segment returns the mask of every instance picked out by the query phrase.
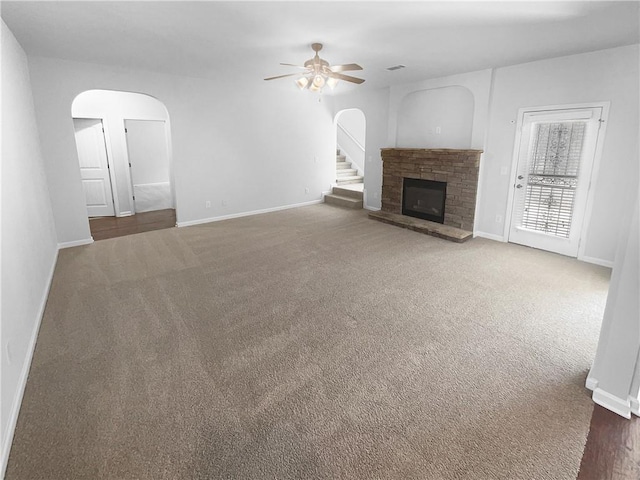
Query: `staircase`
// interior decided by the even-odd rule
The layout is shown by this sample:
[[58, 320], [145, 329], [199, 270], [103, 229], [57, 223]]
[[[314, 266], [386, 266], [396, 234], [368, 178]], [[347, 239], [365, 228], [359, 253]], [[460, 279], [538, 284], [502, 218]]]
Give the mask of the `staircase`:
[[327, 203], [348, 208], [359, 209], [363, 208], [363, 177], [357, 174], [357, 170], [352, 168], [351, 163], [346, 161], [346, 156], [341, 154], [338, 149], [336, 157], [336, 180], [337, 186], [333, 187], [332, 193], [325, 195], [325, 203]]
[[338, 186], [349, 184], [354, 184], [363, 183], [363, 177], [358, 175], [356, 169], [351, 168], [352, 164], [346, 161], [346, 156], [341, 154], [338, 149], [336, 157], [336, 182]]

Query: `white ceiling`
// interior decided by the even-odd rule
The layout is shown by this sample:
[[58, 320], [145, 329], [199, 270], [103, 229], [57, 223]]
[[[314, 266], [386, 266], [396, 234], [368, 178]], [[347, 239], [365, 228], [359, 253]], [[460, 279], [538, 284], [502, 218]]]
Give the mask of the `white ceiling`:
[[[301, 1], [223, 2], [19, 2], [1, 1], [1, 15], [28, 54], [136, 68], [195, 77], [215, 78], [239, 75], [261, 81], [265, 77], [294, 72], [291, 67], [279, 66], [280, 62], [300, 64], [313, 55], [309, 45], [317, 40], [325, 45], [321, 56], [333, 64], [357, 62], [364, 67], [364, 71], [355, 73], [367, 80], [361, 87], [341, 86], [336, 92], [359, 88], [373, 88], [453, 74], [636, 43], [640, 41], [639, 2], [583, 1], [555, 2], [426, 2], [305, 2]], [[389, 73], [384, 68], [402, 63], [408, 68]]]

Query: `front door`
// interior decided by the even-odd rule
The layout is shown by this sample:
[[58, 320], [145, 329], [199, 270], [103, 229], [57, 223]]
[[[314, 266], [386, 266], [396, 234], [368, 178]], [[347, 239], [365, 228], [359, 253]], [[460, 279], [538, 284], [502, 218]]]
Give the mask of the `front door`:
[[577, 257], [581, 231], [586, 205], [602, 112], [602, 107], [525, 113], [524, 117], [516, 172], [509, 238], [511, 242], [562, 254]]
[[114, 216], [115, 213], [110, 175], [102, 122], [100, 119], [82, 119], [74, 118], [75, 135], [80, 167], [82, 185], [86, 204], [89, 217], [102, 216]]

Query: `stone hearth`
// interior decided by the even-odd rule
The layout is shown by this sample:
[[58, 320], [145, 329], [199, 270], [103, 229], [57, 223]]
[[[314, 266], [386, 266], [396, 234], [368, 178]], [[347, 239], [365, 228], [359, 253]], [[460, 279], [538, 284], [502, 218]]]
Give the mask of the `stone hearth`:
[[[423, 179], [447, 183], [445, 205], [444, 226], [457, 228], [467, 233], [473, 232], [476, 201], [479, 165], [481, 150], [432, 149], [386, 148], [382, 150], [383, 170], [382, 203], [381, 213], [402, 215], [402, 194], [404, 178]], [[426, 222], [432, 225], [426, 230], [438, 231], [438, 223]], [[416, 219], [412, 219], [411, 224], [415, 224]], [[372, 218], [381, 219], [372, 214]], [[468, 234], [465, 239], [472, 237]]]

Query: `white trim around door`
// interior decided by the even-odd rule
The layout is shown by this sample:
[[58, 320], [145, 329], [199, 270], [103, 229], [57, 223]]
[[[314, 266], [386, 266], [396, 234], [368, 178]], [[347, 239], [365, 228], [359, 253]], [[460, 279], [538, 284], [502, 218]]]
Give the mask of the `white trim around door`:
[[[589, 261], [585, 254], [585, 244], [584, 239], [588, 230], [593, 204], [593, 187], [597, 181], [609, 110], [609, 102], [597, 102], [599, 103], [529, 107], [519, 109], [512, 163], [511, 176], [504, 230], [504, 240], [524, 243], [512, 237], [530, 237], [538, 243], [532, 246], [576, 257], [580, 260]], [[533, 140], [530, 138], [533, 134], [532, 124], [553, 121], [571, 121], [591, 115], [595, 117], [587, 128], [587, 134], [592, 138], [586, 138], [584, 146], [590, 150], [591, 158], [582, 164], [586, 167], [580, 174], [582, 192], [578, 192], [579, 208], [571, 234], [574, 243], [569, 246], [570, 240], [566, 239], [567, 246], [561, 241], [555, 241], [541, 231], [536, 239], [536, 234], [522, 229], [518, 231], [519, 235], [511, 235], [516, 227], [513, 223], [515, 202], [522, 202], [522, 196], [528, 181], [528, 172], [524, 172], [522, 162], [527, 158]], [[519, 184], [521, 188], [517, 190]]]

